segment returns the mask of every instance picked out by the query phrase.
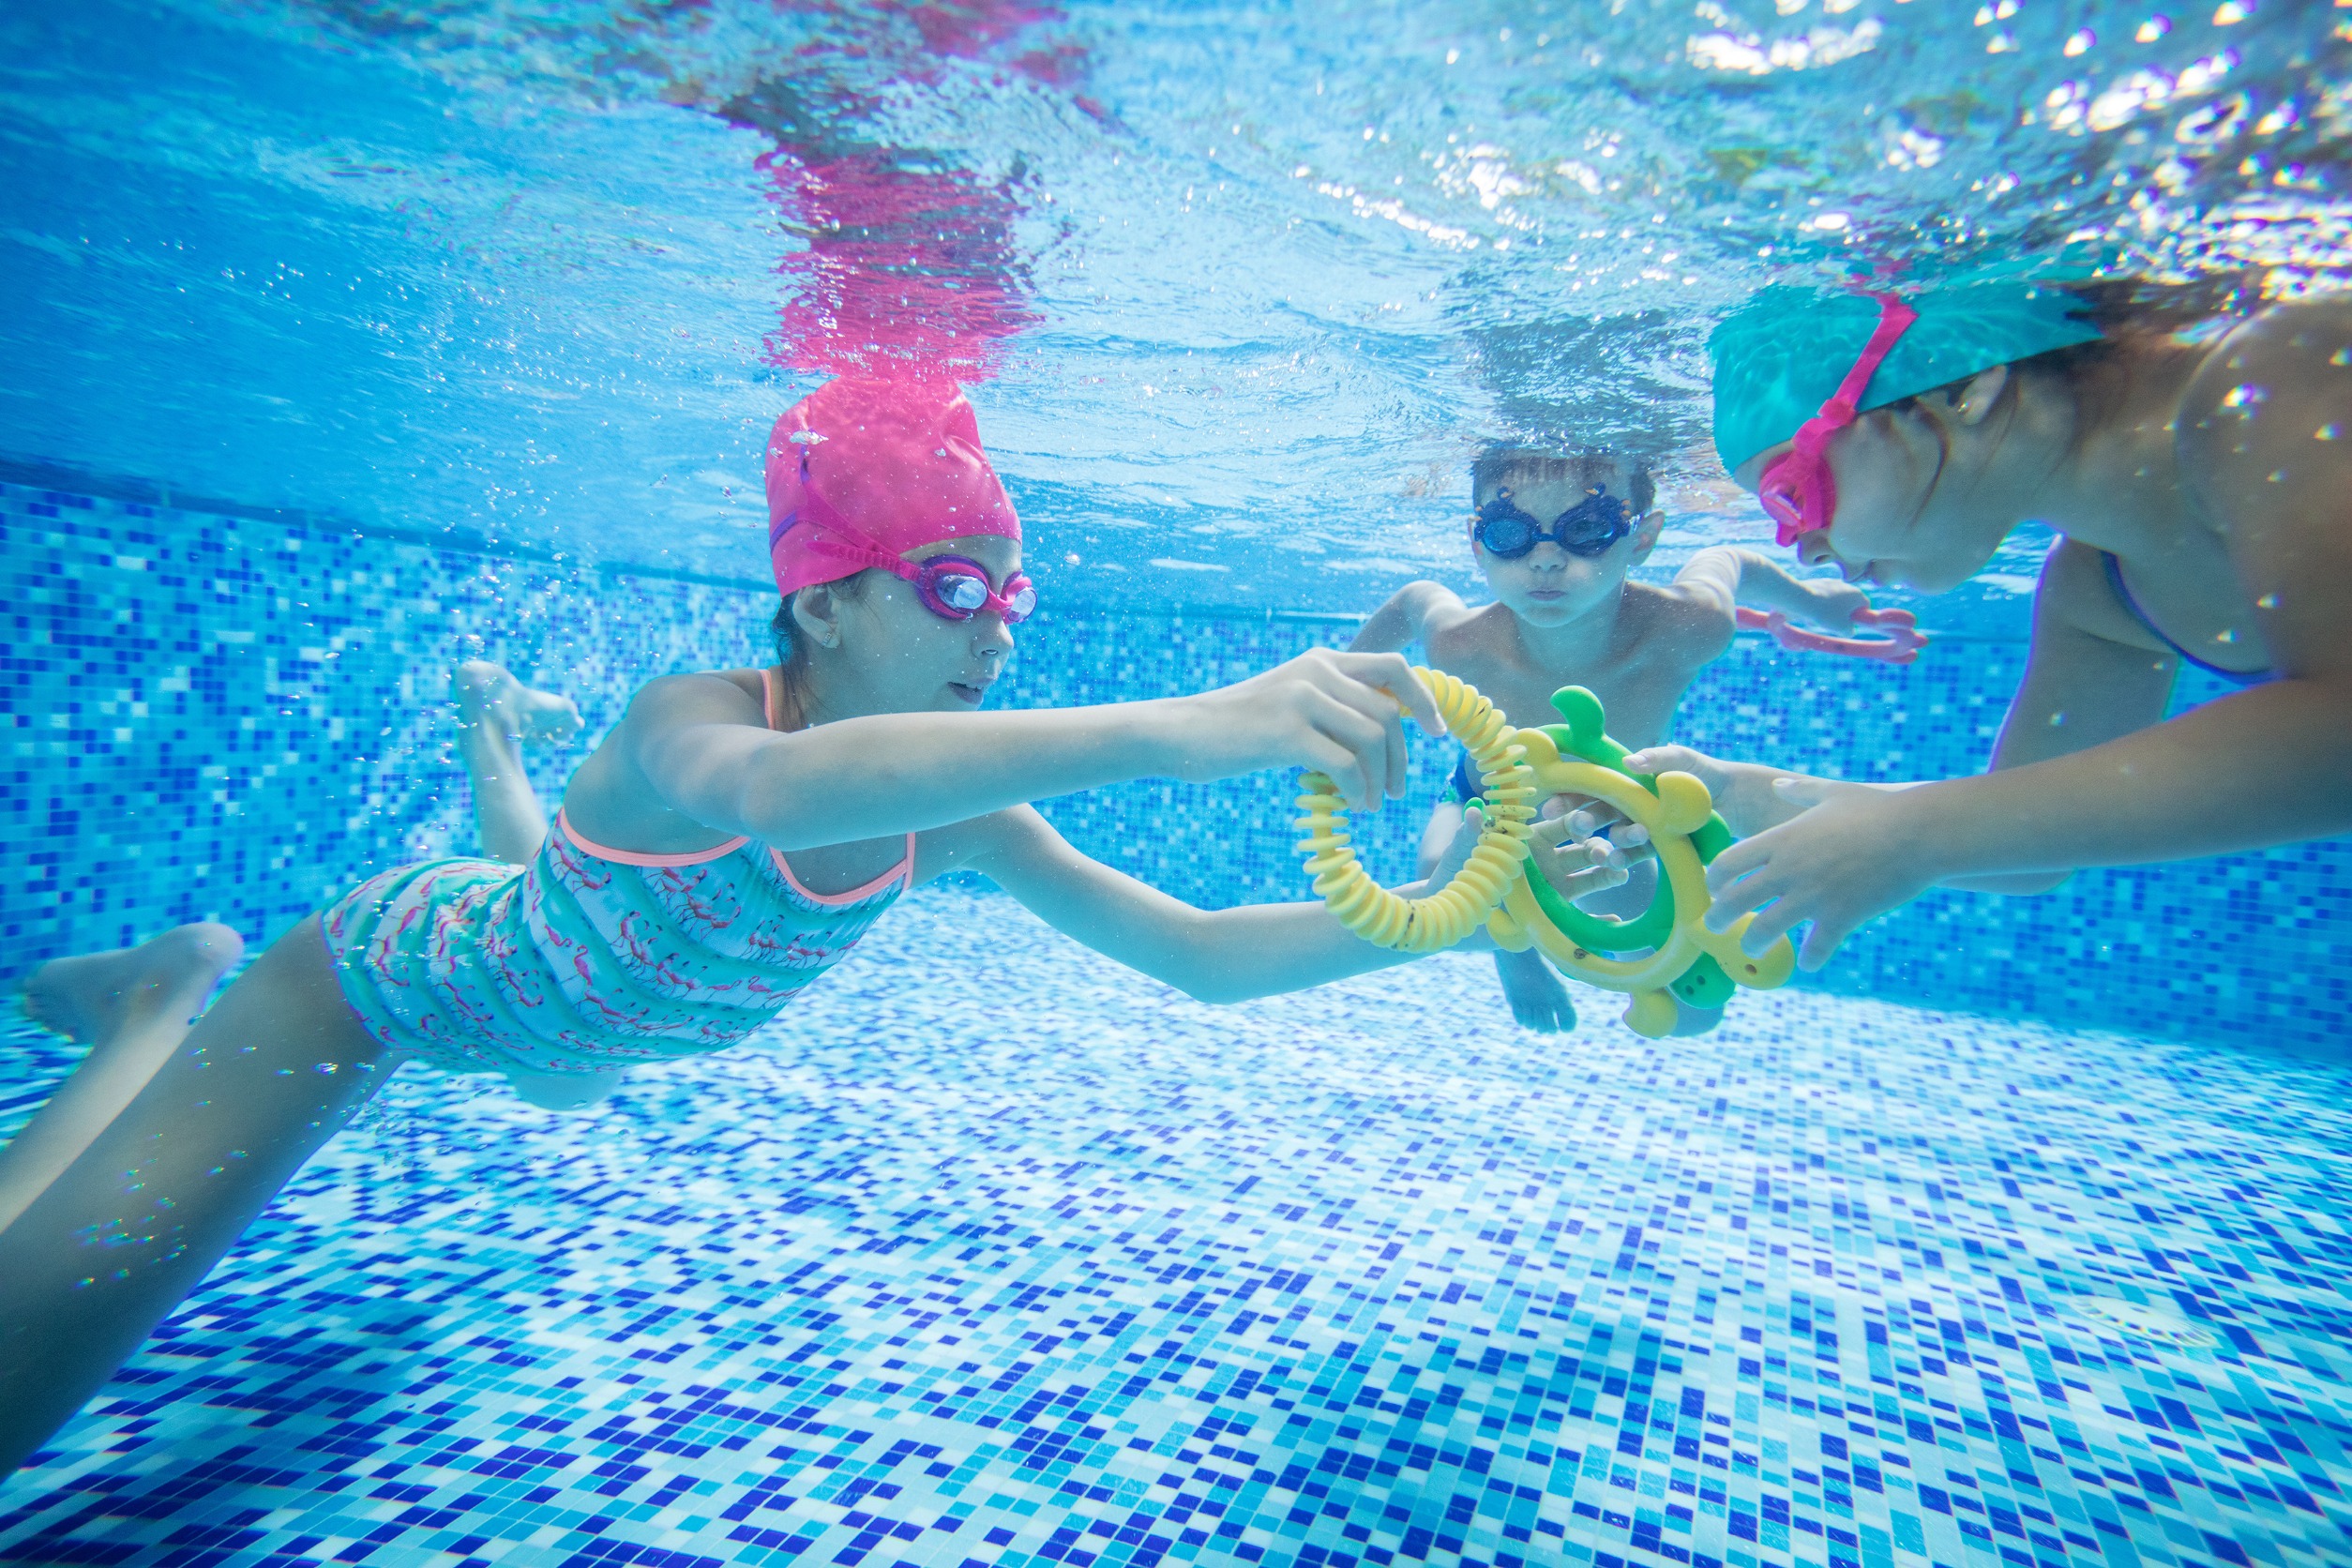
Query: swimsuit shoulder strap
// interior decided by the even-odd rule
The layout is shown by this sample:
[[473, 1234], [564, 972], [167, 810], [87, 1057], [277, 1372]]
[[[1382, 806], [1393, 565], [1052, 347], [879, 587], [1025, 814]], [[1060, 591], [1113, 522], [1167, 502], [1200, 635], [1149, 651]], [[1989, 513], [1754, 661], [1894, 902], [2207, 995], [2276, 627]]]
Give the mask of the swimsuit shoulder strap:
[[781, 693], [778, 668], [770, 666], [761, 670], [763, 693], [763, 715], [770, 729], [782, 729], [779, 713]]
[[2156, 624], [2132, 592], [2123, 576], [2120, 560], [2114, 552], [2102, 550], [2101, 556], [2105, 578], [2121, 607], [2145, 629], [2186, 664], [2241, 686], [2260, 685], [2275, 678], [2275, 671], [2269, 669], [2252, 671], [2235, 671], [2210, 663], [2180, 645]]
[[738, 836], [704, 851], [664, 854], [629, 852], [609, 847], [588, 838], [572, 825], [565, 809], [559, 807], [556, 824], [558, 832], [578, 850], [609, 862], [643, 867], [683, 867], [704, 864], [723, 858], [749, 842], [746, 837]]

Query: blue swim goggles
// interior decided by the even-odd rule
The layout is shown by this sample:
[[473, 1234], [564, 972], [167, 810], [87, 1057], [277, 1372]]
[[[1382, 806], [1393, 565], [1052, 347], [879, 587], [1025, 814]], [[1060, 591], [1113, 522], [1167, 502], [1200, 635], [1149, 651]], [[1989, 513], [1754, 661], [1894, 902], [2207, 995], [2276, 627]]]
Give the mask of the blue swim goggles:
[[1588, 495], [1583, 501], [1558, 515], [1548, 526], [1518, 506], [1506, 487], [1478, 510], [1471, 531], [1472, 539], [1490, 554], [1504, 560], [1520, 560], [1547, 538], [1568, 553], [1586, 558], [1601, 556], [1633, 531], [1625, 504], [1604, 489]]

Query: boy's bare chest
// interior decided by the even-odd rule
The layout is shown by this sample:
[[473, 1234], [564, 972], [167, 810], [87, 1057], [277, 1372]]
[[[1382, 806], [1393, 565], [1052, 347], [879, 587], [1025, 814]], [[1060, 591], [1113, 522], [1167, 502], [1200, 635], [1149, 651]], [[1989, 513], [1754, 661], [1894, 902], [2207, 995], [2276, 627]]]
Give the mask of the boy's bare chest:
[[1607, 714], [1609, 734], [1632, 749], [1667, 741], [1674, 713], [1692, 675], [1666, 658], [1637, 656], [1599, 660], [1577, 669], [1538, 670], [1466, 641], [1464, 645], [1449, 645], [1443, 641], [1430, 651], [1439, 667], [1475, 686], [1518, 726], [1530, 728], [1559, 721], [1550, 701], [1553, 692], [1564, 686], [1584, 686], [1598, 695]]

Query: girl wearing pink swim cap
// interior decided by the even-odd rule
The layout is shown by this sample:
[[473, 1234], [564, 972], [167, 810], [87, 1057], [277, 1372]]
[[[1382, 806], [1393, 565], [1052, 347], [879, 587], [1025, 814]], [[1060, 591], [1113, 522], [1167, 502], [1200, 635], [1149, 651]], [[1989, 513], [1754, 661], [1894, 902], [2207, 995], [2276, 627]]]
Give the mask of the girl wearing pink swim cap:
[[[780, 592], [777, 664], [654, 680], [568, 783], [554, 826], [526, 866], [466, 858], [401, 867], [369, 880], [271, 947], [192, 1028], [184, 1019], [202, 986], [174, 1006], [120, 1009], [140, 1038], [92, 1051], [118, 1067], [54, 1098], [0, 1168], [0, 1474], [6, 1474], [83, 1402], [224, 1253], [252, 1217], [403, 1059], [514, 1077], [545, 1104], [565, 1079], [591, 1085], [626, 1065], [726, 1048], [772, 1020], [909, 887], [955, 869], [980, 870], [1062, 932], [1202, 1000], [1235, 1003], [1401, 962], [1346, 931], [1319, 902], [1201, 912], [1081, 855], [1026, 802], [1145, 776], [1203, 780], [1298, 765], [1324, 771], [1361, 806], [1403, 790], [1407, 753], [1400, 709], [1438, 731], [1433, 700], [1399, 656], [1315, 651], [1238, 685], [1191, 697], [1067, 710], [979, 712], [1036, 596], [1021, 569], [1019, 520], [982, 449], [971, 407], [953, 386], [834, 382], [780, 419], [768, 452], [771, 556]], [[1623, 880], [1580, 846], [1549, 868], [1555, 882], [1586, 892]], [[150, 943], [214, 974], [218, 929], [188, 927]]]

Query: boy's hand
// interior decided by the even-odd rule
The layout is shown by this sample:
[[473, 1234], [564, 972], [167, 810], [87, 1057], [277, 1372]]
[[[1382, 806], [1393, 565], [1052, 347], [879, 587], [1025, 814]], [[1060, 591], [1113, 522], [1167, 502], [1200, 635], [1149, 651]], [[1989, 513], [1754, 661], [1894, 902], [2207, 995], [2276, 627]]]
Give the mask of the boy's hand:
[[1852, 931], [1872, 917], [1921, 895], [1944, 874], [1934, 862], [1934, 824], [1921, 797], [1912, 792], [1799, 776], [1775, 779], [1775, 792], [1797, 813], [1779, 825], [1726, 849], [1707, 869], [1714, 900], [1705, 923], [1720, 931], [1749, 912], [1757, 912], [1741, 944], [1753, 957], [1802, 922], [1813, 922], [1798, 957], [1802, 969], [1818, 971]]
[[1431, 693], [1397, 654], [1353, 654], [1318, 648], [1246, 681], [1169, 703], [1177, 717], [1169, 772], [1187, 780], [1205, 781], [1272, 767], [1298, 766], [1326, 773], [1353, 810], [1377, 807], [1385, 794], [1404, 794], [1410, 756], [1401, 720], [1409, 715], [1433, 734], [1445, 731]]
[[[1557, 891], [1573, 901], [1622, 884], [1628, 879], [1622, 859], [1612, 865], [1607, 840], [1593, 838], [1563, 845], [1569, 834], [1563, 818], [1540, 825], [1530, 837], [1530, 854], [1545, 881]], [[1465, 810], [1461, 823], [1420, 892], [1425, 897], [1442, 891], [1466, 864], [1486, 824], [1482, 809], [1474, 805]]]
[[[1530, 853], [1540, 874], [1555, 891], [1572, 901], [1624, 884], [1629, 880], [1629, 867], [1638, 856], [1632, 852], [1639, 845], [1613, 843], [1611, 839], [1593, 836], [1592, 828], [1581, 826], [1573, 811], [1539, 822], [1530, 836]], [[1621, 842], [1627, 834], [1639, 835], [1638, 844], [1646, 844], [1647, 833], [1636, 825], [1620, 832]]]
[[1540, 810], [1540, 821], [1530, 837], [1531, 848], [1557, 851], [1569, 844], [1581, 846], [1599, 857], [1593, 862], [1622, 871], [1653, 855], [1647, 828], [1627, 820], [1618, 808], [1595, 798], [1576, 794], [1560, 794], [1546, 798]]

